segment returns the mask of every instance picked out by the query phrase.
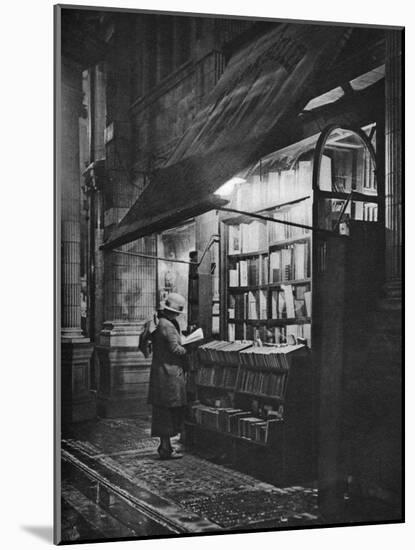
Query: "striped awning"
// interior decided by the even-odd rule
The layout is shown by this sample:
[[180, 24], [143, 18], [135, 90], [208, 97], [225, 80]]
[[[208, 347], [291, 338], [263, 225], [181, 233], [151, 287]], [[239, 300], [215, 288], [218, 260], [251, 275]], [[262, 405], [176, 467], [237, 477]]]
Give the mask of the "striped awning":
[[285, 23], [277, 25], [274, 29], [259, 37], [232, 57], [219, 81], [164, 167], [156, 172], [151, 183], [147, 186], [126, 215], [114, 229], [102, 248], [115, 247], [145, 235], [168, 228], [189, 217], [213, 209], [224, 201], [212, 195], [223, 183], [261, 158], [283, 145], [290, 130], [290, 124], [313, 96], [313, 86], [330, 68], [349, 38], [351, 31], [350, 27], [341, 26]]

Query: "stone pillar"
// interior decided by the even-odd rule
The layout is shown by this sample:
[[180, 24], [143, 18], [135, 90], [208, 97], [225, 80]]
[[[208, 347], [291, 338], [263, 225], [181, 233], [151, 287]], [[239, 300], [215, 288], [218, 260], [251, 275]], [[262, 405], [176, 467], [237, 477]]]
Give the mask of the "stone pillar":
[[352, 465], [351, 496], [357, 507], [369, 497], [374, 502], [383, 501], [383, 507], [378, 511], [363, 507], [358, 516], [364, 522], [368, 513], [369, 521], [402, 520], [402, 446], [403, 442], [402, 419], [402, 304], [401, 289], [402, 267], [402, 104], [402, 30], [387, 30], [385, 34], [386, 71], [385, 76], [385, 266], [385, 278], [384, 295], [375, 308], [366, 349], [362, 349], [364, 364], [356, 378], [353, 393], [353, 411], [358, 411], [355, 416], [353, 438], [351, 443]]
[[[142, 276], [142, 261], [139, 257], [110, 251], [104, 251], [104, 321], [99, 340], [98, 350], [100, 363], [100, 370], [98, 394], [98, 406], [99, 414], [106, 417], [132, 416], [148, 411], [147, 400], [147, 389], [149, 374], [149, 362], [138, 349], [139, 339], [145, 321], [153, 308], [142, 309], [142, 298], [146, 291]], [[131, 149], [130, 120], [130, 68], [129, 63], [131, 46], [128, 17], [118, 16], [110, 55], [107, 60], [107, 113], [111, 130], [107, 130], [106, 157], [106, 181], [104, 191], [104, 233], [108, 234], [122, 218], [135, 201], [140, 190], [133, 181], [130, 153]], [[123, 246], [123, 250], [131, 252], [139, 249], [140, 243]], [[155, 270], [151, 280], [155, 283]]]
[[90, 392], [90, 361], [92, 349], [89, 339], [84, 337], [81, 330], [80, 300], [81, 296], [80, 271], [80, 184], [79, 161], [79, 120], [82, 96], [81, 68], [62, 57], [62, 64], [60, 98], [60, 131], [58, 135], [57, 164], [57, 178], [61, 193], [61, 348], [62, 418], [64, 424], [94, 417], [96, 412], [94, 395]]
[[386, 252], [386, 287], [388, 298], [395, 300], [397, 307], [401, 307], [402, 259], [402, 113], [402, 31], [391, 31], [386, 32], [385, 98], [386, 102], [385, 139], [385, 200]]

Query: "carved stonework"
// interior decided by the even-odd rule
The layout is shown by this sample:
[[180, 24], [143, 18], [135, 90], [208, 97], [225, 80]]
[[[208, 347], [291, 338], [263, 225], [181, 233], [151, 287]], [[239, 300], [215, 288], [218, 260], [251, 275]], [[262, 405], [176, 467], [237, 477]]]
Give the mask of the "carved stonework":
[[78, 341], [75, 343], [62, 343], [61, 350], [61, 375], [62, 409], [62, 423], [64, 428], [71, 423], [91, 419], [96, 417], [96, 404], [95, 395], [90, 388], [90, 363], [93, 347], [85, 338], [82, 342]]
[[93, 348], [88, 338], [83, 337], [81, 326], [80, 235], [80, 193], [79, 170], [79, 116], [82, 96], [81, 89], [81, 73], [79, 67], [63, 57], [62, 62], [62, 85], [60, 91], [60, 108], [58, 113], [60, 130], [57, 152], [57, 176], [61, 191], [61, 313], [61, 385], [62, 421], [64, 428], [71, 423], [96, 417], [95, 395], [90, 390], [90, 364]]
[[97, 347], [100, 363], [100, 384], [98, 390], [98, 411], [100, 416], [113, 417], [135, 416], [148, 410], [147, 397], [150, 363], [138, 349], [139, 337], [143, 329], [143, 323], [137, 323], [122, 321], [106, 321], [100, 336], [100, 342]]

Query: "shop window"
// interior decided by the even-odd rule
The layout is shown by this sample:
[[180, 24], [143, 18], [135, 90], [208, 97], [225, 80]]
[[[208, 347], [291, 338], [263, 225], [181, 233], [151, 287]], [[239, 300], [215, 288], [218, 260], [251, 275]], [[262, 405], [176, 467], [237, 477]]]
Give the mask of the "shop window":
[[[227, 313], [227, 321], [222, 336], [230, 340], [259, 340], [276, 344], [303, 340], [311, 347], [312, 305], [311, 290], [313, 273], [333, 272], [333, 256], [328, 257], [328, 239], [340, 234], [349, 234], [352, 219], [361, 222], [376, 222], [378, 218], [378, 193], [375, 172], [375, 153], [371, 144], [375, 131], [373, 126], [357, 131], [332, 127], [322, 134], [310, 137], [262, 158], [257, 164], [228, 181], [217, 191], [230, 200], [230, 207], [241, 212], [224, 219], [225, 262], [226, 268], [226, 297], [223, 305]], [[374, 235], [378, 228], [373, 224], [365, 225], [368, 235]], [[364, 224], [354, 225], [354, 232], [361, 230]], [[323, 230], [314, 232], [312, 228]]]
[[[350, 220], [373, 222], [378, 221], [377, 185], [375, 173], [375, 158], [373, 146], [364, 132], [339, 128], [335, 128], [322, 135], [317, 153], [318, 173], [316, 182], [318, 191], [322, 192], [319, 208], [319, 227], [331, 230], [339, 226], [340, 222], [347, 225]], [[374, 133], [372, 128], [369, 135]]]
[[[176, 292], [183, 295], [188, 303], [189, 271], [189, 262], [192, 254], [195, 250], [195, 223], [193, 222], [165, 231], [158, 235], [158, 258], [158, 294], [159, 304], [165, 300], [169, 293]], [[186, 311], [177, 318], [183, 331], [187, 328], [188, 320], [188, 312]], [[183, 263], [176, 261], [180, 259]]]

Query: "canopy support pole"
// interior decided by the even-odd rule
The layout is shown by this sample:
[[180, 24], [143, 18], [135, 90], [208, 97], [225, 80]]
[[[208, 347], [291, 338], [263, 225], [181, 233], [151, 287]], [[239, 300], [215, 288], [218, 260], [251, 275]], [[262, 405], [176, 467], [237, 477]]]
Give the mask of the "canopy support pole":
[[203, 260], [207, 252], [214, 242], [217, 242], [219, 238], [218, 235], [212, 235], [211, 238], [204, 251], [199, 262], [195, 262], [184, 260], [169, 258], [158, 256], [149, 255], [144, 253], [136, 252], [124, 251], [117, 249], [113, 249], [112, 252], [122, 254], [145, 258], [149, 259], [158, 260], [175, 263], [181, 263], [189, 265], [194, 265], [199, 267]]
[[345, 235], [340, 235], [336, 232], [321, 228], [311, 226], [307, 225], [283, 220], [275, 219], [271, 217], [256, 213], [245, 211], [235, 209], [226, 207], [216, 207], [217, 210], [229, 212], [251, 217], [265, 221], [269, 221], [285, 225], [307, 229], [313, 232], [316, 232], [332, 236], [343, 237]]

